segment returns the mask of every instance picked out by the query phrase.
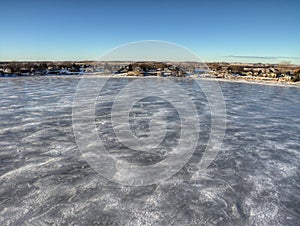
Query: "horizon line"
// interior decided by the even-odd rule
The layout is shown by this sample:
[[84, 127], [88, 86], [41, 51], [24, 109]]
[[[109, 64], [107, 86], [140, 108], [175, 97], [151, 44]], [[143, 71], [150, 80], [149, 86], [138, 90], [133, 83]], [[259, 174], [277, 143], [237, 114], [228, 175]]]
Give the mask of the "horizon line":
[[280, 56], [259, 56], [243, 55], [229, 55], [225, 56], [222, 57], [226, 57], [233, 58], [250, 59], [263, 59], [263, 60], [267, 59], [271, 60], [280, 59], [300, 59], [300, 57], [296, 57]]
[[[244, 62], [236, 61], [232, 62], [226, 61], [204, 61], [200, 62], [194, 61], [163, 61], [143, 60], [135, 60], [137, 61], [129, 60], [100, 60], [102, 61], [96, 60], [4, 60], [0, 60], [0, 64], [7, 63], [45, 63], [56, 62], [60, 63], [67, 62], [74, 62], [72, 63], [81, 62], [179, 62], [186, 63], [190, 62], [197, 63], [225, 63], [246, 64], [281, 64], [280, 62], [276, 63], [266, 62], [267, 63], [261, 62]], [[291, 59], [300, 59], [300, 57], [296, 57], [292, 58], [288, 57], [266, 57], [246, 56], [227, 56], [225, 57], [236, 58], [259, 59], [260, 58], [265, 60], [268, 59], [276, 59], [280, 58]], [[298, 63], [290, 63], [290, 65], [295, 65], [300, 66], [300, 64]]]

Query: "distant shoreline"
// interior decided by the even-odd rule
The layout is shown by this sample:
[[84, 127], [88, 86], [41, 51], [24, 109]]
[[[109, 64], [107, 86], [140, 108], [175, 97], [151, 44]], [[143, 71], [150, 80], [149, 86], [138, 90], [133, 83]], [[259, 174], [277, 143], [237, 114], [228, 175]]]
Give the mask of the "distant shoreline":
[[85, 74], [87, 75], [79, 76], [80, 77], [100, 77], [125, 78], [140, 79], [140, 78], [144, 79], [151, 78], [163, 79], [167, 78], [184, 79], [193, 79], [198, 80], [213, 81], [228, 82], [239, 83], [256, 84], [265, 85], [280, 86], [284, 86], [295, 87], [300, 88], [300, 82], [280, 82], [272, 80], [251, 80], [239, 78], [239, 79], [224, 78], [220, 78], [200, 77], [195, 77], [191, 76], [187, 77], [167, 77], [169, 76], [164, 77], [154, 76], [130, 76], [114, 75], [94, 74], [90, 74], [92, 75]]
[[260, 84], [292, 85], [297, 87], [300, 80], [300, 66], [287, 64], [245, 64], [223, 63], [211, 63], [191, 62], [166, 62], [147, 61], [143, 62], [100, 62], [96, 63], [80, 62], [62, 62], [58, 63], [52, 62], [30, 62], [32, 63], [21, 62], [9, 63], [0, 65], [0, 77], [7, 77], [24, 76], [28, 77], [35, 76], [64, 76], [92, 76], [114, 74], [114, 76], [127, 77], [150, 77], [154, 76], [161, 77], [182, 77], [208, 79], [217, 79], [220, 81], [225, 81], [244, 82]]
[[235, 79], [217, 78], [193, 78], [195, 79], [211, 81], [229, 82], [236, 83], [253, 84], [263, 85], [278, 86], [293, 87], [300, 88], [300, 82], [281, 82], [273, 81], [255, 80], [251, 80], [241, 79]]
[[111, 75], [107, 75], [100, 73], [102, 74], [96, 74], [74, 75], [55, 75], [33, 76], [26, 76], [4, 77], [0, 77], [0, 79], [18, 79], [23, 78], [21, 79], [40, 78], [76, 78], [80, 79], [85, 78], [93, 78], [97, 77], [110, 78], [116, 78], [137, 79], [145, 79], [149, 78], [164, 79], [168, 78], [177, 79], [190, 79], [207, 81], [224, 82], [239, 83], [248, 84], [267, 85], [272, 86], [289, 87], [293, 87], [300, 88], [300, 82], [280, 82], [272, 80], [269, 81], [265, 80], [252, 80], [240, 78], [239, 79], [221, 78], [198, 77], [192, 77], [194, 76], [186, 77], [171, 77], [165, 76], [167, 77], [151, 76], [130, 76], [114, 75], [116, 74]]

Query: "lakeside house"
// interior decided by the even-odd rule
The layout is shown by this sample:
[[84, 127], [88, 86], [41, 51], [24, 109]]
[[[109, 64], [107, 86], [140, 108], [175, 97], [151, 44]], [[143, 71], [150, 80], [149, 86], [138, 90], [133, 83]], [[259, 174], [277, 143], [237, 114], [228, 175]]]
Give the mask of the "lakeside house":
[[120, 75], [120, 74], [130, 76], [134, 75], [145, 76], [158, 76], [162, 77], [167, 76], [181, 77], [186, 75], [187, 73], [180, 67], [173, 64], [160, 62], [135, 62], [137, 63], [132, 63], [122, 67], [122, 68], [118, 70], [115, 74]]

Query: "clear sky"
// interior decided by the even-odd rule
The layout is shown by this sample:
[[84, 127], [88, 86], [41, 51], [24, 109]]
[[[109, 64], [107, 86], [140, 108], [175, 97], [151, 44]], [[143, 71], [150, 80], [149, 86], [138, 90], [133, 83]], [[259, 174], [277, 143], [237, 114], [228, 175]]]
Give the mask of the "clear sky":
[[279, 62], [285, 60], [300, 64], [300, 0], [257, 0], [223, 1], [219, 0], [193, 1], [162, 1], [138, 1], [126, 0], [122, 1], [112, 0], [104, 1], [80, 0], [25, 0], [21, 1], [11, 0], [0, 0], [0, 29], [0, 61], [19, 60], [92, 60], [97, 58], [114, 47], [130, 42], [145, 40], [161, 40], [173, 42], [191, 49], [206, 61], [272, 62]]

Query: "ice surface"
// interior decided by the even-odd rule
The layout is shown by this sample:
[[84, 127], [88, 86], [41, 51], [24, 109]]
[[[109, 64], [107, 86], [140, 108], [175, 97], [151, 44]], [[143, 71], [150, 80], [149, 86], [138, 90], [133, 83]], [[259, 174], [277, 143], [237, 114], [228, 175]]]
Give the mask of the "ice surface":
[[[300, 147], [300, 88], [280, 87], [225, 82], [220, 84], [226, 101], [227, 115], [228, 122], [224, 142], [217, 157], [206, 171], [199, 171], [199, 163], [208, 139], [210, 124], [209, 108], [205, 97], [194, 82], [188, 79], [173, 80], [181, 85], [196, 103], [200, 122], [200, 138], [196, 151], [184, 168], [171, 178], [159, 184], [139, 187], [124, 186], [111, 182], [95, 172], [82, 157], [75, 141], [72, 126], [72, 102], [79, 77], [52, 77], [20, 78], [0, 78], [0, 225], [31, 225], [54, 224], [79, 225], [258, 225], [300, 225], [300, 189], [299, 185]], [[148, 152], [140, 152], [126, 148], [116, 137], [113, 130], [110, 115], [113, 99], [132, 79], [113, 78], [99, 94], [96, 107], [96, 123], [99, 136], [111, 154], [120, 159], [139, 165], [154, 164], [164, 159], [176, 144], [180, 130], [180, 118], [169, 103], [158, 98], [145, 98], [134, 106], [130, 115], [130, 126], [135, 136], [147, 136], [149, 119], [155, 114], [167, 121], [167, 131], [166, 138], [160, 146]], [[148, 81], [159, 84], [157, 77]]]

